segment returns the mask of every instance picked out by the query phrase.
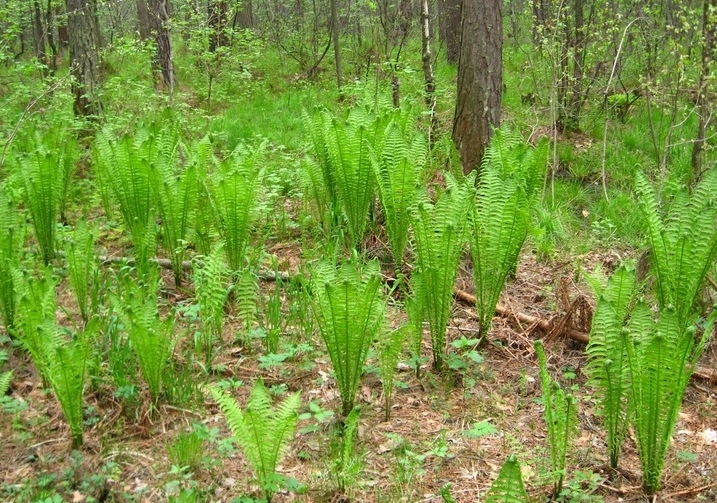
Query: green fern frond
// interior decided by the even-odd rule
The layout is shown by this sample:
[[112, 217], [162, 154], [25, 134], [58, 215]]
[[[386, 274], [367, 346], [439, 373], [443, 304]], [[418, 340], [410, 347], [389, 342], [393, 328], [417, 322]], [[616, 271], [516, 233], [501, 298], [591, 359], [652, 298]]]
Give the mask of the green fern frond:
[[230, 429], [252, 466], [269, 502], [273, 496], [269, 482], [271, 477], [275, 475], [277, 466], [286, 453], [294, 434], [298, 420], [298, 412], [300, 405], [300, 396], [298, 392], [290, 395], [275, 407], [272, 407], [272, 400], [261, 379], [258, 379], [253, 387], [245, 411], [241, 410], [236, 401], [231, 397], [226, 395], [218, 388], [210, 388], [213, 397], [220, 407], [226, 418]]
[[453, 292], [458, 263], [466, 241], [467, 217], [474, 194], [472, 176], [462, 184], [453, 183], [449, 177], [449, 187], [434, 204], [429, 203], [425, 194], [421, 196], [414, 213], [413, 226], [416, 245], [417, 269], [421, 282], [411, 282], [415, 295], [421, 298], [420, 303], [422, 311], [428, 320], [430, 328], [434, 370], [443, 371], [443, 361], [445, 353], [445, 336], [453, 298]]
[[597, 286], [599, 296], [592, 324], [589, 342], [586, 351], [588, 358], [587, 373], [590, 378], [589, 382], [595, 389], [599, 404], [599, 409], [603, 416], [603, 422], [608, 434], [608, 447], [611, 468], [617, 468], [620, 452], [631, 418], [631, 410], [629, 399], [631, 381], [628, 358], [623, 335], [637, 290], [637, 285], [634, 271], [623, 265], [612, 276], [605, 287]]
[[528, 495], [523, 483], [521, 469], [516, 457], [512, 454], [503, 465], [497, 478], [491, 486], [486, 497], [485, 503], [528, 503]]
[[385, 309], [385, 301], [380, 290], [380, 271], [377, 261], [372, 261], [364, 266], [349, 262], [342, 265], [337, 269], [333, 264], [325, 262], [318, 264], [312, 277], [312, 290], [314, 294], [312, 310], [318, 324], [322, 338], [327, 347], [341, 396], [343, 416], [347, 416], [353, 408], [358, 387], [371, 342], [383, 332]]
[[338, 455], [333, 464], [333, 470], [339, 491], [344, 492], [350, 492], [353, 482], [361, 469], [362, 461], [362, 457], [356, 453], [355, 444], [359, 426], [360, 412], [360, 408], [357, 407], [352, 410], [346, 418], [342, 429]]
[[17, 211], [7, 194], [4, 185], [0, 190], [0, 307], [6, 331], [11, 334], [14, 329], [18, 298], [14, 279], [17, 274], [24, 237], [24, 226], [19, 221]]
[[390, 421], [391, 400], [393, 391], [395, 370], [400, 357], [403, 344], [407, 334], [413, 329], [410, 325], [405, 325], [393, 331], [386, 337], [379, 341], [378, 349], [379, 361], [379, 368], [381, 379], [384, 398], [385, 410], [385, 421]]
[[553, 494], [556, 496], [560, 494], [566, 473], [566, 461], [568, 452], [577, 427], [577, 412], [575, 398], [563, 390], [558, 383], [551, 378], [547, 370], [547, 361], [542, 341], [536, 340], [534, 344], [539, 364], [539, 374], [545, 407], [545, 419], [547, 426], [549, 439], [552, 471], [554, 475], [554, 489]]
[[13, 374], [13, 370], [5, 372], [0, 375], [0, 399], [4, 397], [7, 393], [10, 388], [10, 386]]
[[198, 262], [194, 262], [194, 281], [197, 301], [202, 321], [201, 350], [204, 354], [206, 366], [210, 366], [213, 359], [215, 343], [221, 342], [225, 315], [224, 308], [228, 294], [228, 274], [223, 256], [224, 252], [220, 247], [215, 247], [211, 254], [204, 258], [202, 267]]
[[95, 254], [95, 243], [96, 235], [88, 226], [85, 220], [81, 220], [76, 226], [71, 238], [65, 246], [65, 255], [67, 260], [69, 283], [78, 305], [81, 317], [84, 323], [88, 322], [91, 314], [88, 301], [90, 284], [95, 274], [97, 267], [97, 262]]
[[258, 279], [254, 271], [250, 268], [247, 268], [235, 275], [235, 281], [233, 287], [234, 296], [236, 300], [237, 314], [247, 332], [251, 327], [258, 314], [258, 302], [259, 290]]

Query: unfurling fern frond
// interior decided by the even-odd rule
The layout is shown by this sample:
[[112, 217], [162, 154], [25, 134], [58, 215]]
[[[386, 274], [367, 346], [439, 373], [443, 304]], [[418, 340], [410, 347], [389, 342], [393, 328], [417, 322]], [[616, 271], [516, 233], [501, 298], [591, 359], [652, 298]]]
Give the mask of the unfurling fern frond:
[[378, 345], [379, 365], [379, 369], [381, 378], [385, 409], [385, 421], [390, 421], [391, 401], [394, 385], [394, 377], [396, 366], [399, 360], [406, 335], [413, 329], [408, 324], [395, 330], [390, 334], [381, 340]]
[[574, 397], [563, 390], [558, 383], [551, 378], [547, 370], [547, 362], [542, 342], [538, 339], [534, 344], [539, 364], [539, 373], [545, 408], [545, 416], [549, 437], [551, 461], [551, 466], [554, 478], [554, 487], [553, 494], [556, 496], [560, 494], [566, 473], [566, 464], [567, 454], [576, 431], [577, 419], [576, 401]]
[[0, 188], [0, 311], [2, 315], [6, 332], [12, 333], [14, 329], [18, 298], [16, 291], [15, 278], [18, 274], [18, 267], [25, 234], [24, 230], [25, 226], [18, 221], [17, 211], [7, 195], [4, 186]]
[[646, 176], [641, 171], [636, 174], [636, 190], [640, 209], [647, 223], [653, 269], [656, 280], [658, 302], [662, 309], [672, 304], [676, 310], [683, 329], [689, 326], [693, 310], [707, 273], [714, 263], [717, 256], [717, 203], [714, 198], [717, 193], [717, 169], [711, 169], [688, 198], [687, 193], [679, 193], [674, 199], [666, 216], [662, 217], [655, 191]]
[[67, 262], [69, 282], [79, 308], [81, 317], [84, 323], [88, 322], [91, 314], [88, 302], [90, 284], [94, 277], [97, 269], [97, 261], [95, 255], [95, 234], [89, 228], [86, 222], [82, 219], [77, 225], [70, 240], [65, 247], [65, 254]]
[[324, 262], [317, 267], [312, 278], [312, 290], [314, 294], [312, 310], [329, 353], [342, 401], [342, 411], [345, 418], [353, 408], [358, 387], [371, 342], [382, 333], [385, 313], [385, 301], [380, 290], [380, 270], [377, 262], [373, 261], [363, 266], [356, 263], [346, 263], [337, 268], [332, 264]]
[[477, 302], [476, 307], [482, 337], [486, 335], [490, 328], [493, 315], [507, 277], [515, 268], [530, 225], [530, 213], [533, 197], [545, 166], [545, 158], [540, 151], [534, 150], [516, 134], [500, 129], [495, 135], [484, 156], [479, 184], [476, 204], [472, 213], [472, 230], [471, 249]]
[[284, 456], [294, 435], [298, 420], [298, 410], [300, 406], [300, 396], [298, 392], [290, 395], [275, 407], [272, 407], [272, 400], [261, 379], [258, 379], [253, 387], [245, 411], [241, 410], [235, 399], [225, 394], [218, 388], [210, 388], [212, 395], [224, 414], [230, 429], [253, 468], [268, 501], [270, 502], [275, 491], [273, 481], [276, 477], [276, 467]]
[[592, 321], [592, 326], [588, 345], [586, 351], [588, 358], [587, 372], [590, 379], [590, 383], [596, 390], [604, 426], [607, 431], [610, 466], [617, 469], [621, 448], [631, 419], [631, 407], [629, 401], [631, 381], [625, 341], [622, 333], [626, 328], [633, 301], [638, 289], [634, 271], [622, 265], [610, 278], [605, 288], [596, 283], [597, 306]]
[[498, 476], [491, 486], [486, 497], [485, 503], [527, 503], [529, 500], [522, 478], [521, 469], [516, 457], [512, 454], [506, 461], [502, 467]]
[[126, 229], [130, 232], [138, 271], [143, 274], [148, 272], [149, 258], [154, 254], [156, 241], [156, 227], [153, 196], [150, 181], [150, 167], [152, 160], [157, 154], [153, 151], [154, 143], [147, 129], [141, 129], [133, 135], [128, 134], [118, 139], [111, 138], [108, 132], [98, 133], [94, 146], [94, 163], [98, 172], [98, 178], [106, 193], [117, 201]]
[[373, 169], [379, 190], [379, 196], [386, 219], [386, 224], [394, 265], [398, 270], [402, 263], [403, 255], [408, 239], [410, 223], [410, 212], [416, 201], [416, 192], [426, 160], [427, 150], [426, 142], [421, 135], [411, 138], [403, 135], [398, 124], [391, 122], [384, 133], [380, 152], [372, 158]]
[[158, 286], [158, 280], [153, 280], [147, 284], [129, 285], [126, 298], [122, 300], [125, 306], [118, 306], [125, 313], [125, 320], [131, 345], [138, 359], [141, 373], [154, 400], [159, 398], [162, 388], [165, 371], [174, 347], [174, 317], [172, 312], [163, 322], [160, 318], [156, 302]]
[[177, 168], [177, 159], [180, 146], [177, 136], [170, 130], [164, 130], [160, 135], [160, 140], [155, 162], [150, 167], [150, 181], [161, 221], [161, 227], [162, 245], [170, 257], [176, 285], [180, 287], [183, 271], [183, 262], [187, 235], [192, 217], [196, 207], [198, 192], [197, 168], [195, 164], [190, 164], [180, 173]]
[[23, 194], [25, 204], [29, 210], [36, 236], [44, 263], [48, 265], [55, 256], [55, 231], [61, 209], [64, 205], [71, 171], [75, 163], [77, 155], [75, 144], [70, 138], [65, 138], [57, 145], [46, 145], [43, 138], [38, 135], [32, 150], [18, 159], [24, 190]]
[[661, 476], [667, 451], [677, 419], [686, 387], [713, 329], [717, 309], [711, 315], [701, 328], [701, 336], [697, 334], [698, 329], [695, 324], [684, 329], [678, 310], [672, 306], [660, 309], [658, 321], [654, 321], [652, 311], [641, 301], [634, 309], [628, 331], [623, 333], [632, 377], [632, 397], [635, 413], [635, 428], [639, 455], [643, 472], [643, 489], [649, 495], [653, 494], [660, 488]]
[[201, 335], [198, 346], [198, 350], [204, 353], [204, 360], [208, 369], [213, 359], [215, 343], [221, 342], [224, 322], [224, 308], [228, 294], [228, 276], [221, 247], [216, 247], [209, 256], [205, 257], [201, 266], [195, 261], [194, 268], [194, 281], [196, 293], [196, 300], [198, 304], [202, 323]]
[[458, 262], [466, 241], [467, 217], [474, 196], [473, 185], [475, 180], [471, 177], [460, 185], [449, 178], [450, 185], [435, 204], [430, 204], [424, 194], [414, 213], [413, 227], [416, 243], [417, 271], [421, 281], [411, 281], [415, 296], [420, 297], [420, 304], [423, 314], [428, 320], [430, 328], [434, 370], [443, 371], [443, 362], [445, 354], [445, 335], [452, 305], [454, 285], [458, 266]]
[[209, 192], [216, 225], [224, 241], [224, 246], [230, 268], [233, 272], [237, 272], [245, 268], [248, 248], [250, 244], [250, 236], [261, 184], [262, 172], [259, 161], [261, 149], [250, 151], [240, 146], [220, 168], [211, 181]]

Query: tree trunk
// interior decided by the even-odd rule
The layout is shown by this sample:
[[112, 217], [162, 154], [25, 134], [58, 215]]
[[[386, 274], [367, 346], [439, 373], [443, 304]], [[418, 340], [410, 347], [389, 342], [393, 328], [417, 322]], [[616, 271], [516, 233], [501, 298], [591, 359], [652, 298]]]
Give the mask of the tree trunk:
[[435, 124], [435, 108], [436, 104], [435, 91], [435, 81], [432, 63], [432, 57], [430, 45], [431, 34], [430, 25], [430, 19], [429, 0], [422, 0], [421, 5], [422, 62], [424, 75], [425, 87], [425, 95], [426, 105], [430, 113], [429, 145], [432, 141], [432, 134]]
[[173, 66], [171, 38], [169, 31], [169, 0], [150, 0], [149, 4], [151, 24], [156, 46], [156, 52], [153, 61], [154, 72], [159, 75], [159, 79], [160, 88], [172, 95], [176, 84], [176, 80]]
[[227, 22], [227, 8], [225, 0], [209, 0], [207, 7], [208, 11], [208, 22], [210, 30], [209, 47], [209, 52], [214, 53], [217, 48], [226, 46], [228, 41], [226, 34]]
[[710, 67], [714, 59], [715, 43], [715, 34], [717, 30], [717, 0], [704, 0], [703, 4], [702, 35], [702, 46], [701, 65], [697, 96], [697, 106], [699, 117], [697, 134], [693, 147], [691, 160], [694, 184], [698, 181], [702, 173], [703, 165], [703, 152], [712, 110], [708, 92], [710, 73]]
[[149, 40], [151, 36], [151, 25], [149, 8], [146, 0], [136, 0], [136, 6], [138, 22], [138, 32], [141, 41]]
[[234, 15], [233, 28], [248, 29], [252, 29], [254, 26], [253, 9], [252, 0], [246, 0], [241, 2], [239, 7]]
[[38, 61], [43, 67], [42, 73], [46, 78], [48, 64], [46, 48], [46, 32], [43, 21], [39, 0], [33, 0], [33, 31], [35, 54]]
[[53, 74], [57, 69], [57, 61], [58, 49], [55, 40], [53, 31], [53, 23], [54, 15], [53, 11], [52, 0], [47, 0], [45, 15], [45, 27], [46, 39], [50, 49], [51, 57], [49, 61], [50, 70]]
[[66, 0], [67, 20], [71, 73], [73, 77], [72, 92], [74, 96], [74, 114], [79, 117], [90, 117], [98, 115], [101, 109], [101, 105], [97, 93], [101, 80], [101, 75], [98, 52], [100, 38], [97, 29], [98, 25], [95, 0]]
[[461, 12], [462, 0], [438, 0], [440, 14], [439, 15], [439, 32], [440, 38], [445, 45], [446, 51], [446, 58], [448, 62], [455, 64], [458, 62], [460, 50], [461, 36]]
[[342, 96], [342, 69], [340, 48], [339, 41], [340, 30], [338, 13], [337, 0], [331, 0], [331, 18], [332, 32], [334, 52], [336, 71], [338, 91], [340, 96]]
[[458, 79], [457, 100], [453, 128], [453, 140], [460, 154], [463, 170], [467, 173], [479, 167], [484, 152], [492, 135], [492, 128], [500, 126], [502, 85], [502, 0], [463, 0], [462, 12], [460, 55], [458, 66]]

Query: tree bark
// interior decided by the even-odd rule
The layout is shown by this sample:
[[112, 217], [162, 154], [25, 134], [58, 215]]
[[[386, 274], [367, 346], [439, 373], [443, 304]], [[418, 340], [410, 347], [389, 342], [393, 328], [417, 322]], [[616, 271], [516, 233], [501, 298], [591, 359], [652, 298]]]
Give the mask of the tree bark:
[[698, 122], [698, 129], [692, 152], [691, 160], [694, 183], [698, 181], [701, 175], [703, 167], [703, 152], [712, 111], [708, 90], [708, 85], [710, 74], [710, 67], [714, 59], [715, 43], [715, 33], [717, 29], [717, 0], [704, 0], [703, 4], [702, 35], [702, 46], [701, 65], [697, 96]]
[[72, 90], [74, 97], [74, 114], [79, 117], [90, 117], [98, 115], [101, 109], [101, 104], [98, 97], [98, 90], [101, 80], [101, 74], [99, 56], [100, 37], [97, 30], [98, 26], [95, 0], [66, 0], [67, 20], [71, 73], [73, 77]]
[[439, 10], [439, 33], [441, 41], [445, 44], [447, 61], [453, 64], [457, 64], [460, 52], [461, 12], [462, 0], [438, 0]]
[[47, 70], [48, 64], [46, 48], [46, 32], [43, 21], [39, 0], [33, 0], [33, 31], [35, 54], [38, 61], [43, 67], [43, 76], [47, 76]]
[[502, 0], [464, 0], [462, 8], [461, 41], [458, 68], [458, 79], [457, 100], [453, 128], [453, 140], [459, 152], [464, 172], [467, 173], [479, 167], [485, 150], [489, 143], [493, 128], [500, 126], [502, 87]]
[[331, 21], [333, 42], [336, 73], [338, 90], [341, 97], [342, 95], [342, 68], [341, 55], [339, 41], [340, 30], [338, 13], [337, 0], [331, 0], [330, 6], [331, 8]]
[[238, 10], [234, 13], [233, 28], [252, 29], [254, 25], [253, 9], [252, 0], [245, 0], [240, 3]]
[[138, 22], [138, 32], [141, 41], [149, 40], [151, 36], [151, 32], [150, 11], [146, 0], [136, 0], [136, 6]]
[[176, 84], [176, 79], [173, 66], [171, 38], [169, 31], [169, 0], [150, 0], [149, 6], [150, 12], [151, 25], [156, 45], [156, 52], [153, 61], [154, 72], [159, 75], [160, 88], [172, 95]]
[[209, 0], [207, 5], [208, 13], [208, 22], [210, 29], [209, 50], [212, 54], [219, 48], [227, 45], [228, 39], [226, 35], [227, 21], [227, 6], [225, 0]]
[[422, 0], [421, 5], [422, 62], [424, 75], [425, 87], [425, 101], [430, 114], [429, 145], [432, 141], [432, 134], [435, 124], [435, 108], [436, 104], [435, 91], [435, 82], [430, 44], [431, 35], [430, 24], [430, 19], [429, 0]]

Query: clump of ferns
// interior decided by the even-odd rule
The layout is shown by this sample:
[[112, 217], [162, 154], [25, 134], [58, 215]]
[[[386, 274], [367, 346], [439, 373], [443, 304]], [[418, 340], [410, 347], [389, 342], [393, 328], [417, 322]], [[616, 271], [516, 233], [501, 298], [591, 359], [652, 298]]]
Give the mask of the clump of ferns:
[[400, 358], [404, 343], [407, 337], [411, 332], [413, 328], [410, 324], [399, 327], [387, 334], [377, 342], [377, 348], [379, 364], [379, 373], [381, 378], [385, 412], [384, 417], [385, 421], [389, 421], [391, 410], [395, 370]]
[[538, 149], [531, 148], [518, 134], [502, 128], [496, 132], [484, 155], [480, 171], [476, 202], [472, 211], [472, 228], [471, 251], [477, 302], [476, 306], [481, 337], [485, 337], [490, 328], [495, 309], [508, 276], [515, 270], [520, 253], [531, 225], [531, 208], [545, 168], [546, 156], [545, 143]]
[[149, 271], [149, 259], [154, 255], [156, 244], [156, 234], [155, 205], [150, 177], [152, 161], [162, 152], [174, 152], [171, 135], [161, 135], [157, 137], [146, 128], [142, 128], [132, 134], [126, 134], [115, 140], [108, 131], [99, 132], [94, 143], [94, 163], [105, 202], [107, 215], [111, 214], [111, 202], [116, 200], [126, 229], [130, 232], [138, 272], [142, 275]]
[[15, 317], [17, 309], [18, 297], [16, 290], [16, 280], [22, 252], [22, 248], [25, 240], [25, 225], [19, 221], [17, 210], [7, 194], [4, 185], [0, 189], [0, 311], [2, 315], [6, 332], [12, 335], [15, 324]]
[[411, 135], [404, 133], [399, 123], [391, 122], [386, 129], [371, 158], [378, 189], [379, 197], [383, 211], [394, 267], [398, 272], [403, 262], [403, 256], [408, 240], [411, 221], [411, 210], [416, 203], [417, 191], [426, 162], [427, 146], [424, 136], [415, 134]]
[[170, 312], [163, 320], [160, 316], [157, 300], [160, 279], [156, 270], [144, 280], [135, 283], [127, 276], [122, 287], [122, 296], [114, 298], [114, 309], [123, 314], [123, 323], [126, 328], [130, 344], [138, 360], [141, 374], [148, 387], [152, 399], [156, 403], [162, 395], [163, 385], [167, 375], [168, 364], [172, 356], [176, 340], [174, 336], [174, 313]]
[[25, 153], [17, 158], [19, 173], [22, 183], [24, 204], [28, 208], [43, 262], [47, 265], [54, 259], [56, 251], [55, 237], [58, 218], [66, 200], [70, 178], [78, 156], [77, 142], [69, 137], [57, 138], [53, 132], [43, 137], [38, 132], [33, 142], [29, 141]]
[[597, 272], [588, 278], [597, 299], [597, 305], [593, 316], [589, 341], [586, 351], [588, 358], [587, 373], [589, 377], [589, 384], [595, 389], [599, 410], [603, 417], [603, 424], [607, 432], [608, 450], [611, 468], [617, 469], [622, 446], [633, 416], [633, 405], [630, 401], [631, 377], [626, 342], [623, 332], [631, 332], [631, 313], [639, 290], [634, 270], [630, 266], [623, 265], [615, 271], [606, 284], [601, 272]]
[[229, 278], [224, 259], [224, 250], [218, 245], [210, 255], [194, 262], [194, 275], [195, 295], [199, 310], [202, 326], [195, 344], [197, 351], [203, 354], [205, 367], [208, 371], [211, 367], [217, 343], [221, 343], [225, 316], [225, 305], [229, 291], [228, 286]]
[[280, 487], [283, 479], [276, 471], [278, 465], [286, 453], [294, 436], [299, 417], [298, 412], [300, 405], [300, 392], [292, 393], [276, 406], [272, 406], [272, 399], [261, 379], [257, 379], [252, 389], [245, 409], [242, 411], [235, 399], [227, 395], [220, 389], [211, 386], [210, 392], [224, 414], [231, 432], [253, 468], [266, 499], [269, 503]]
[[545, 410], [544, 417], [547, 425], [550, 451], [550, 458], [552, 474], [554, 481], [552, 494], [554, 498], [560, 495], [566, 474], [566, 468], [567, 454], [577, 430], [577, 403], [574, 397], [561, 388], [557, 381], [553, 380], [547, 371], [547, 360], [542, 342], [538, 339], [534, 344], [539, 364], [539, 374]]
[[354, 407], [356, 395], [371, 342], [383, 335], [386, 304], [381, 288], [380, 268], [376, 260], [363, 264], [355, 259], [346, 262], [337, 267], [333, 263], [323, 262], [316, 266], [311, 279], [313, 298], [311, 307], [322, 338], [327, 347], [341, 397], [343, 417], [347, 417]]
[[55, 317], [56, 305], [55, 289], [56, 284], [49, 271], [41, 278], [22, 278], [24, 288], [18, 311], [18, 338], [29, 354], [45, 385], [53, 390], [60, 404], [69, 426], [75, 448], [83, 444], [83, 393], [87, 367], [91, 354], [91, 344], [97, 331], [97, 323], [89, 323], [82, 332], [69, 334], [57, 322]]
[[323, 220], [328, 223], [328, 233], [344, 233], [348, 249], [357, 249], [362, 241], [367, 231], [371, 207], [374, 201], [375, 179], [370, 156], [370, 152], [376, 136], [376, 117], [360, 107], [355, 107], [350, 110], [347, 118], [343, 120], [334, 117], [326, 111], [318, 111], [311, 115], [304, 113], [304, 125], [311, 139], [313, 150], [316, 157], [316, 164], [308, 163], [309, 177], [318, 206], [329, 213]]
[[[413, 315], [415, 327], [421, 323], [416, 318], [428, 321], [431, 335], [431, 343], [434, 371], [443, 372], [446, 349], [445, 336], [452, 306], [454, 285], [460, 257], [466, 242], [468, 226], [468, 216], [475, 193], [473, 175], [460, 184], [448, 174], [447, 179], [448, 186], [435, 203], [431, 203], [425, 193], [419, 195], [419, 199], [414, 211], [413, 226], [415, 241], [416, 269], [411, 278], [411, 286], [414, 298], [413, 302], [418, 312]], [[416, 329], [416, 335], [420, 337], [422, 330]]]
[[71, 290], [77, 302], [83, 324], [87, 324], [97, 308], [99, 289], [99, 270], [95, 250], [96, 232], [90, 228], [85, 220], [81, 220], [76, 225], [70, 237], [66, 242], [64, 251], [67, 264], [68, 277]]

